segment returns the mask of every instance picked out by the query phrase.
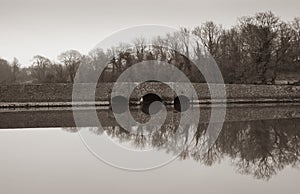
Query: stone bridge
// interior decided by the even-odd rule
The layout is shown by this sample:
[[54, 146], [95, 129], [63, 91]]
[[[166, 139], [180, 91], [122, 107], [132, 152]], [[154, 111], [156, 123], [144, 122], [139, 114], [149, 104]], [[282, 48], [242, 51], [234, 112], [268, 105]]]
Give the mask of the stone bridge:
[[[65, 106], [72, 106], [72, 94], [73, 84], [33, 84], [29, 85], [0, 85], [0, 107], [24, 107]], [[259, 103], [280, 102], [284, 103], [291, 102], [300, 102], [300, 86], [282, 85], [225, 85], [226, 93], [227, 103]], [[142, 98], [147, 94], [152, 94], [156, 95], [160, 98], [167, 104], [173, 104], [177, 96], [171, 88], [165, 84], [158, 82], [146, 82], [136, 86], [130, 97], [130, 102], [133, 104], [139, 104]], [[92, 84], [81, 84], [77, 85], [81, 92], [77, 96], [73, 105], [89, 105], [93, 102], [89, 99], [84, 91], [88, 91], [95, 88], [95, 95], [96, 105], [109, 105], [111, 101], [111, 94], [114, 83], [103, 83], [96, 86]], [[211, 101], [210, 95], [207, 84], [195, 83], [193, 85], [198, 96], [198, 98], [191, 99], [191, 103], [209, 104]], [[184, 83], [175, 83], [178, 84], [186, 84]], [[124, 87], [126, 87], [126, 83], [124, 83]]]

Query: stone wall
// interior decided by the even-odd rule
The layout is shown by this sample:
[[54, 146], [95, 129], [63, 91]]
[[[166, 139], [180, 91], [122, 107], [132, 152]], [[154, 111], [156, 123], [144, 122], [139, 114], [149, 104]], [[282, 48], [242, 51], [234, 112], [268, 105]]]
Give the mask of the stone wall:
[[[0, 104], [11, 103], [20, 103], [65, 102], [72, 102], [72, 91], [73, 89], [72, 84], [33, 84], [29, 85], [0, 85]], [[236, 102], [243, 101], [300, 101], [300, 86], [272, 85], [226, 85], [226, 93], [228, 101]], [[172, 101], [176, 95], [172, 89], [166, 85], [158, 82], [147, 82], [137, 86], [131, 96], [131, 101], [139, 101], [142, 96], [147, 93], [154, 93], [158, 95], [166, 101]], [[95, 98], [96, 96], [96, 101], [109, 101], [113, 86], [113, 83], [105, 83], [96, 85], [90, 84], [83, 84], [77, 85], [80, 91], [74, 91], [76, 95], [75, 101], [89, 101], [93, 100], [87, 94], [96, 87]], [[210, 94], [206, 84], [193, 84], [199, 99], [205, 102], [210, 99]], [[126, 91], [126, 83], [121, 87]], [[221, 98], [217, 91], [216, 97]], [[177, 86], [182, 83], [177, 83], [173, 86]]]

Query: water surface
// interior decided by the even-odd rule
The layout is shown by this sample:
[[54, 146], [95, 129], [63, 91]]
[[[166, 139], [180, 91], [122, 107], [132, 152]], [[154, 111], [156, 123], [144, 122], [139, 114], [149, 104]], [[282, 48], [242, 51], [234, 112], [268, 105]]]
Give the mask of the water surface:
[[[188, 144], [183, 146], [178, 158], [164, 167], [144, 172], [129, 172], [114, 168], [100, 161], [89, 152], [82, 141], [77, 131], [88, 134], [102, 145], [98, 149], [104, 149], [119, 160], [125, 159], [129, 155], [121, 155], [115, 156], [103, 139], [107, 139], [123, 146], [137, 150], [153, 149], [158, 156], [171, 156], [176, 154], [170, 151], [167, 143], [172, 137], [171, 131], [178, 127], [174, 121], [178, 119], [178, 112], [169, 108], [168, 112], [169, 118], [161, 129], [145, 135], [140, 133], [132, 134], [120, 127], [114, 120], [110, 109], [98, 109], [99, 119], [103, 121], [104, 130], [93, 125], [85, 127], [74, 127], [71, 109], [1, 110], [0, 141], [1, 164], [0, 171], [1, 193], [130, 193], [221, 193], [299, 193], [300, 187], [298, 183], [300, 179], [299, 163], [300, 149], [299, 106], [263, 106], [259, 107], [247, 106], [244, 107], [232, 107], [228, 109], [227, 119], [215, 144], [205, 153], [201, 152], [201, 143], [207, 124], [205, 114], [209, 115], [209, 109], [203, 109], [203, 117], [197, 127], [192, 124], [186, 127], [194, 127], [194, 133], [187, 137], [194, 137]], [[131, 112], [138, 120], [147, 119], [147, 115], [138, 109]], [[137, 162], [142, 163], [147, 163], [149, 159], [141, 157]], [[85, 115], [86, 110], [81, 110]]]

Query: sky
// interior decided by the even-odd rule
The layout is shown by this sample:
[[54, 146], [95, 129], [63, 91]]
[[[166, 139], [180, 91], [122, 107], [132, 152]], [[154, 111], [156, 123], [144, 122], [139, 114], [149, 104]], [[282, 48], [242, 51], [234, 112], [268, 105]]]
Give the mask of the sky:
[[83, 1], [67, 0], [0, 0], [0, 57], [12, 62], [13, 57], [17, 57], [23, 67], [28, 66], [32, 63], [32, 57], [38, 54], [49, 58], [52, 60], [57, 60], [57, 56], [62, 52], [70, 49], [74, 49], [86, 54], [102, 40], [114, 32], [128, 27], [147, 24], [155, 24], [172, 26], [177, 28], [181, 26], [191, 27], [203, 24], [203, 22], [212, 20], [226, 27], [230, 27], [236, 23], [238, 17], [254, 14], [263, 11], [272, 11], [285, 20], [291, 20], [295, 17], [300, 17], [299, 9], [300, 5], [300, 0], [211, 0], [207, 1], [197, 0], [120, 0], [87, 0]]

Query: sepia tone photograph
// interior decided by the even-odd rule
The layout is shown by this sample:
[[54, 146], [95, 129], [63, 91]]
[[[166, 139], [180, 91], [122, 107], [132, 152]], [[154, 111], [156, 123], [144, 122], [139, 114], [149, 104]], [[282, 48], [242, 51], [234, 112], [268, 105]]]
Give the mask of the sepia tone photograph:
[[300, 2], [295, 0], [226, 0], [186, 0], [160, 1], [131, 0], [123, 1], [95, 0], [78, 1], [74, 0], [0, 0], [0, 194], [83, 194], [109, 193], [120, 194], [134, 193], [159, 194], [205, 193], [216, 194], [280, 194], [285, 193], [296, 194], [300, 191], [300, 81]]

